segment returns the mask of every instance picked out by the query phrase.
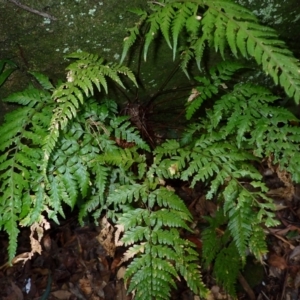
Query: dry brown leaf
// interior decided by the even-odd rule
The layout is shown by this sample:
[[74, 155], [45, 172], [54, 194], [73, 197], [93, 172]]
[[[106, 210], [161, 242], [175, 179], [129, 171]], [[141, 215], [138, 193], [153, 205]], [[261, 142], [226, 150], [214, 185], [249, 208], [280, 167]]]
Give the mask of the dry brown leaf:
[[127, 295], [124, 283], [122, 281], [118, 281], [116, 284], [116, 296], [115, 300], [124, 300], [129, 299]]
[[297, 290], [300, 286], [300, 272], [298, 272], [294, 279], [294, 286]]
[[268, 261], [269, 265], [270, 265], [277, 268], [281, 270], [283, 270], [287, 268], [287, 264], [285, 259], [284, 258], [280, 256], [275, 253], [271, 253], [268, 259]]
[[191, 102], [200, 95], [200, 93], [197, 89], [193, 88], [189, 97], [187, 101], [187, 102]]
[[123, 266], [118, 270], [117, 275], [118, 280], [119, 280], [123, 279], [126, 271], [126, 268]]
[[294, 185], [292, 181], [291, 175], [285, 170], [281, 170], [279, 166], [277, 165], [273, 165], [272, 163], [272, 159], [270, 156], [267, 161], [268, 165], [268, 167], [272, 172], [276, 173], [279, 179], [283, 182], [285, 186], [275, 189], [270, 190], [267, 194], [268, 196], [273, 197], [284, 199], [290, 201], [292, 200], [295, 194], [295, 190]]
[[101, 228], [102, 228], [99, 234], [96, 238], [98, 241], [106, 251], [109, 256], [114, 257], [116, 248], [114, 236], [114, 228], [108, 221], [106, 217], [103, 217], [101, 221]]
[[295, 261], [300, 261], [300, 246], [296, 246], [293, 250], [289, 256], [289, 259], [294, 261], [297, 262]]
[[10, 297], [13, 297], [9, 299], [16, 300], [23, 300], [24, 298], [23, 294], [20, 288], [12, 281], [11, 280], [11, 285], [13, 292], [11, 295], [10, 293]]
[[52, 292], [51, 295], [60, 300], [66, 300], [70, 299], [70, 298], [72, 295], [73, 294], [66, 290], [57, 290], [59, 291]]
[[122, 259], [119, 264], [120, 265], [124, 262], [125, 262], [132, 258], [139, 253], [144, 253], [145, 248], [143, 247], [145, 247], [145, 243], [142, 243], [138, 246], [140, 247], [131, 248], [127, 250], [124, 254]]
[[92, 292], [93, 292], [90, 279], [88, 278], [81, 278], [79, 281], [79, 286], [83, 294], [87, 296], [91, 296]]
[[121, 240], [120, 236], [124, 231], [125, 229], [123, 225], [121, 223], [120, 225], [116, 225], [114, 226], [118, 229], [117, 230], [115, 233], [115, 240], [114, 238], [115, 245], [116, 247], [121, 246], [123, 246], [123, 242]]

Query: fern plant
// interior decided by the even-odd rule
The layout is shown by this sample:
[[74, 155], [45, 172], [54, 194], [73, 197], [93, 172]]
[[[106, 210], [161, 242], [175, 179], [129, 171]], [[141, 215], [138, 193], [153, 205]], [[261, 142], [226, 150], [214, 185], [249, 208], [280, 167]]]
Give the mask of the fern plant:
[[[247, 59], [253, 58], [258, 65], [262, 68], [265, 73], [270, 75], [276, 84], [280, 84], [284, 89], [287, 95], [294, 98], [298, 104], [300, 100], [299, 63], [292, 53], [286, 46], [284, 42], [278, 39], [278, 35], [275, 30], [266, 26], [260, 25], [255, 15], [245, 8], [237, 4], [230, 0], [199, 0], [188, 1], [176, 0], [169, 0], [165, 1], [156, 1], [151, 3], [151, 12], [145, 20], [145, 13], [139, 12], [140, 20], [134, 28], [129, 31], [129, 36], [125, 38], [122, 59], [124, 59], [129, 49], [134, 43], [137, 37], [138, 29], [141, 23], [145, 22], [149, 24], [145, 35], [144, 52], [144, 58], [146, 61], [149, 46], [160, 32], [169, 46], [173, 51], [173, 59], [180, 50], [181, 66], [186, 75], [188, 64], [194, 58], [200, 68], [202, 58], [205, 47], [209, 47], [220, 53], [225, 60], [227, 51], [230, 51], [237, 59], [239, 55]], [[179, 44], [179, 36], [183, 33], [187, 36], [183, 39], [184, 45]]]
[[[90, 198], [85, 205], [86, 210], [81, 215], [86, 215], [89, 210], [94, 209], [104, 202], [104, 196], [106, 189], [106, 181], [110, 170], [102, 165], [95, 167], [93, 161], [103, 152], [107, 153], [118, 149], [116, 136], [133, 143], [138, 147], [148, 150], [148, 146], [141, 140], [136, 129], [130, 128], [130, 124], [126, 118], [117, 116], [117, 108], [116, 103], [108, 100], [99, 105], [96, 101], [87, 96], [93, 89], [91, 82], [101, 82], [105, 86], [105, 74], [120, 83], [117, 72], [128, 74], [134, 80], [133, 76], [125, 67], [104, 66], [105, 70], [96, 77], [92, 77], [93, 73], [83, 80], [85, 85], [84, 91], [76, 88], [78, 82], [76, 78], [72, 87], [69, 81], [56, 88], [50, 82], [46, 76], [36, 73], [32, 73], [43, 89], [38, 89], [30, 86], [25, 91], [10, 95], [5, 101], [24, 106], [6, 116], [5, 123], [1, 128], [2, 134], [0, 138], [1, 150], [0, 163], [1, 175], [1, 227], [8, 232], [10, 241], [8, 251], [10, 260], [15, 256], [17, 244], [18, 223], [26, 227], [40, 220], [42, 212], [46, 212], [50, 218], [58, 222], [58, 214], [64, 215], [62, 204], [65, 203], [72, 207], [81, 199]], [[90, 72], [84, 64], [84, 60], [78, 60], [79, 65], [83, 68], [83, 72]], [[90, 56], [91, 60], [90, 65], [95, 61], [101, 65], [101, 59]], [[88, 102], [80, 109], [78, 100]], [[58, 94], [63, 96], [59, 99], [61, 108], [56, 105]], [[72, 124], [65, 121], [73, 118], [77, 118]], [[49, 141], [49, 129], [51, 133], [50, 145], [44, 143]], [[92, 179], [97, 183], [91, 188]], [[73, 56], [85, 57], [85, 54]], [[49, 152], [55, 149], [55, 153]], [[46, 153], [48, 159], [44, 159]], [[100, 71], [95, 68], [94, 72]]]
[[[141, 32], [145, 32], [144, 55], [146, 60], [149, 47], [160, 31], [175, 56], [180, 52], [181, 67], [188, 76], [188, 67], [194, 58], [200, 68], [204, 47], [210, 47], [221, 54], [224, 61], [199, 74], [185, 108], [189, 125], [180, 138], [164, 141], [152, 151], [128, 116], [121, 116], [116, 101], [104, 96], [102, 92], [108, 93], [108, 80], [124, 88], [122, 75], [138, 86], [133, 72], [125, 66], [107, 63], [98, 55], [86, 53], [75, 53], [68, 56], [73, 61], [67, 69], [67, 80], [57, 86], [52, 85], [46, 76], [31, 72], [42, 88], [29, 87], [24, 91], [11, 95], [5, 100], [23, 106], [8, 115], [0, 130], [0, 227], [8, 233], [10, 242], [8, 251], [10, 261], [16, 253], [18, 225], [27, 226], [39, 221], [43, 214], [57, 222], [59, 214], [64, 216], [64, 206], [79, 206], [79, 218], [81, 222], [91, 214], [96, 221], [105, 212], [124, 232], [121, 241], [127, 248], [123, 261], [130, 261], [124, 278], [130, 292], [134, 293], [136, 299], [168, 299], [178, 280], [184, 279], [194, 293], [206, 297], [208, 291], [201, 278], [199, 257], [194, 245], [183, 238], [184, 231], [190, 231], [191, 214], [183, 201], [165, 181], [175, 179], [193, 186], [202, 181], [207, 201], [215, 201], [219, 207], [214, 217], [206, 217], [207, 225], [201, 234], [203, 242], [202, 258], [205, 266], [213, 264], [216, 279], [230, 294], [235, 295], [235, 282], [249, 251], [260, 261], [267, 252], [266, 237], [262, 226], [277, 226], [272, 199], [266, 196], [268, 190], [257, 167], [260, 161], [267, 158], [291, 174], [296, 182], [300, 181], [298, 166], [300, 129], [293, 125], [297, 119], [293, 114], [277, 106], [277, 97], [267, 89], [250, 83], [234, 83], [232, 77], [246, 66], [237, 60], [238, 54], [245, 59], [254, 58], [258, 65], [286, 90], [287, 95], [299, 102], [299, 64], [273, 30], [259, 24], [255, 16], [244, 8], [227, 0], [210, 0], [176, 1], [167, 0], [148, 3], [151, 12], [135, 9], [140, 19], [129, 31], [129, 35], [124, 41], [122, 62]], [[196, 117], [200, 110], [202, 115], [201, 120]], [[232, 53], [236, 60], [228, 60]], [[203, 108], [209, 99], [209, 105]]]
[[[117, 222], [125, 231], [122, 241], [125, 246], [130, 246], [124, 256], [123, 262], [134, 257], [133, 261], [128, 266], [125, 277], [125, 281], [129, 281], [128, 293], [134, 291], [135, 299], [169, 299], [171, 287], [176, 288], [175, 279], [178, 279], [180, 275], [185, 279], [188, 285], [195, 294], [206, 295], [207, 290], [202, 281], [198, 261], [198, 254], [195, 250], [195, 245], [188, 241], [180, 237], [179, 229], [183, 229], [190, 230], [186, 223], [192, 220], [190, 213], [180, 198], [174, 192], [171, 187], [166, 186], [162, 186], [163, 182], [152, 176], [154, 171], [150, 169], [147, 177], [151, 180], [146, 180], [141, 184], [127, 185], [123, 185], [115, 190], [109, 195], [108, 203], [116, 205], [113, 215], [121, 211], [117, 218]], [[137, 200], [141, 202], [141, 208], [136, 208], [134, 204]]]

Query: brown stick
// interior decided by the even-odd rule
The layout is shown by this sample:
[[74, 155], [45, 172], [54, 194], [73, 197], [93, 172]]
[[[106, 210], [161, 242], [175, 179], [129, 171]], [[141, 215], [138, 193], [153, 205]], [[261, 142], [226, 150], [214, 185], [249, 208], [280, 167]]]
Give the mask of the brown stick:
[[45, 18], [48, 18], [52, 20], [57, 20], [57, 18], [55, 18], [55, 17], [43, 12], [41, 12], [35, 9], [31, 8], [30, 7], [20, 3], [19, 1], [15, 0], [7, 0], [10, 2], [25, 10], [30, 12], [41, 16]]
[[238, 278], [239, 281], [245, 291], [248, 295], [250, 300], [256, 300], [256, 299], [255, 295], [253, 291], [246, 280], [245, 279], [242, 275], [243, 274], [239, 273]]

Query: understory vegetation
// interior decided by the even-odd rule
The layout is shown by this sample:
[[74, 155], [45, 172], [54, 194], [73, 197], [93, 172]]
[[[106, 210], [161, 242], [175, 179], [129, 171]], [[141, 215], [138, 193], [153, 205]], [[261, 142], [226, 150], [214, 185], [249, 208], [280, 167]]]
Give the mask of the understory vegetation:
[[[298, 104], [300, 99], [299, 63], [274, 30], [261, 24], [250, 11], [232, 1], [218, 0], [204, 0], [184, 1], [161, 0], [149, 3], [148, 10], [132, 9], [139, 19], [129, 30], [125, 39], [120, 64], [108, 63], [96, 54], [81, 52], [68, 55], [67, 80], [54, 84], [43, 74], [31, 72], [39, 86], [35, 85], [6, 97], [6, 102], [21, 106], [7, 115], [0, 130], [0, 226], [9, 236], [8, 256], [11, 261], [16, 253], [19, 226], [32, 226], [38, 224], [42, 228], [50, 219], [58, 223], [59, 216], [65, 216], [65, 207], [78, 207], [80, 223], [91, 217], [97, 222], [104, 214], [114, 223], [121, 237], [117, 244], [127, 247], [122, 261], [127, 264], [125, 278], [129, 294], [133, 292], [136, 299], [168, 299], [178, 280], [185, 280], [191, 290], [205, 299], [209, 292], [202, 279], [203, 270], [211, 265], [217, 282], [231, 295], [235, 295], [235, 282], [249, 254], [261, 262], [268, 251], [265, 228], [277, 225], [273, 200], [267, 195], [268, 189], [263, 180], [260, 167], [263, 162], [273, 168], [291, 175], [294, 182], [300, 182], [300, 129], [297, 117], [280, 105], [282, 99], [265, 86], [259, 86], [249, 74], [262, 71], [291, 98]], [[109, 89], [115, 85], [126, 93], [130, 86], [139, 87], [140, 76], [124, 64], [130, 51], [138, 44], [142, 45], [140, 55], [146, 60], [151, 47], [160, 37], [170, 48], [170, 57], [179, 62], [183, 77], [187, 76], [191, 84], [182, 107], [186, 113], [178, 116], [184, 127], [175, 138], [165, 138], [147, 129], [146, 113], [150, 103], [126, 104], [126, 99], [114, 99]], [[187, 183], [191, 189], [200, 183], [207, 201], [212, 201], [218, 206], [214, 216], [202, 216], [206, 222], [199, 235], [203, 246], [200, 255], [194, 243], [184, 237], [184, 232], [193, 232], [191, 212], [172, 184], [179, 181]], [[14, 67], [10, 61], [1, 61], [0, 85], [10, 75]], [[219, 57], [218, 62], [202, 68], [208, 51]], [[172, 102], [166, 104], [172, 110]]]

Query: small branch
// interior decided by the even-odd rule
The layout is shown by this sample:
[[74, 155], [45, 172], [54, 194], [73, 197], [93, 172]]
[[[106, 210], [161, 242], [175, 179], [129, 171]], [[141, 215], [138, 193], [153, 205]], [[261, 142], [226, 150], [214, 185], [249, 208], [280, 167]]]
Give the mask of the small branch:
[[249, 299], [254, 300], [256, 299], [255, 295], [252, 289], [251, 288], [248, 283], [240, 272], [239, 271], [238, 278], [238, 279], [243, 288], [248, 295]]
[[164, 7], [165, 5], [162, 3], [155, 1], [148, 1], [148, 3], [156, 4]]
[[48, 18], [52, 20], [57, 20], [57, 18], [55, 18], [55, 17], [43, 12], [41, 12], [35, 9], [31, 8], [28, 6], [21, 4], [19, 1], [15, 0], [7, 0], [10, 2], [25, 10], [30, 12], [41, 16], [45, 18]]

